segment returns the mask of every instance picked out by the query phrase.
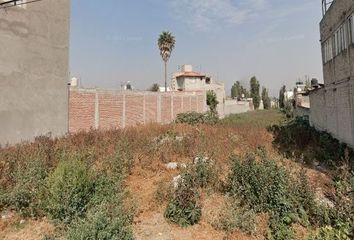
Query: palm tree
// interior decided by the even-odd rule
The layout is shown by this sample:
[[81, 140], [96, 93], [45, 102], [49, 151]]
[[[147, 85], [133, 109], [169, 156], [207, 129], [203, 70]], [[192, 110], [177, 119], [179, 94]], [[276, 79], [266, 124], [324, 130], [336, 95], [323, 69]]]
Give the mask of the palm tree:
[[165, 92], [167, 92], [167, 63], [169, 60], [172, 52], [175, 47], [175, 37], [169, 32], [162, 32], [159, 37], [158, 41], [158, 45], [160, 52], [160, 54], [165, 64]]

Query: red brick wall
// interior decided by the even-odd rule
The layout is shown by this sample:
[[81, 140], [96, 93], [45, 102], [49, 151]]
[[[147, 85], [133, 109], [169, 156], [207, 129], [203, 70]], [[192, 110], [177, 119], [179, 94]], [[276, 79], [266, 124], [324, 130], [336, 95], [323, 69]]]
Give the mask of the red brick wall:
[[144, 96], [142, 95], [127, 95], [125, 96], [126, 100], [126, 106], [125, 110], [126, 114], [126, 126], [130, 126], [138, 124], [143, 124], [144, 122]]
[[188, 112], [193, 111], [202, 112], [206, 109], [205, 104], [205, 94], [201, 92], [195, 93], [162, 93], [140, 92], [124, 92], [97, 90], [79, 89], [71, 89], [70, 94], [69, 121], [69, 128], [70, 132], [76, 132], [82, 130], [86, 131], [97, 128], [102, 129], [109, 129], [120, 128], [133, 125], [154, 122], [168, 123], [174, 120], [178, 113]]
[[100, 94], [98, 95], [99, 101], [99, 128], [104, 129], [118, 128], [123, 127], [123, 95], [104, 94]]
[[79, 91], [70, 91], [69, 112], [69, 132], [75, 132], [79, 130], [88, 130], [95, 127], [95, 105], [96, 93], [87, 91], [83, 92]]

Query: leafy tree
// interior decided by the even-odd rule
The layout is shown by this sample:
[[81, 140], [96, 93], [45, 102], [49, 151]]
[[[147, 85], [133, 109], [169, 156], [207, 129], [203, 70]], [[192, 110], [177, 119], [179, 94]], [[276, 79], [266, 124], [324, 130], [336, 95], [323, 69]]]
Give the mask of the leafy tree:
[[242, 97], [243, 96], [247, 98], [249, 95], [248, 91], [244, 88], [240, 82], [241, 81], [237, 81], [236, 84], [235, 82], [231, 89], [231, 97], [234, 99], [241, 99]]
[[158, 92], [159, 90], [159, 86], [160, 88], [159, 84], [155, 83], [150, 87], [150, 89], [149, 90], [153, 92]]
[[241, 87], [242, 87], [239, 81], [237, 81], [232, 87], [231, 92], [231, 96], [233, 99], [240, 98], [242, 94], [241, 91]]
[[160, 54], [164, 62], [165, 66], [165, 92], [167, 92], [167, 63], [169, 60], [172, 52], [175, 47], [175, 42], [176, 44], [175, 37], [169, 32], [162, 32], [159, 37], [158, 41], [158, 45], [160, 52]]
[[257, 77], [252, 77], [250, 82], [251, 96], [252, 100], [253, 98], [253, 102], [255, 109], [259, 109], [260, 103], [260, 85], [256, 78]]
[[285, 106], [285, 97], [284, 95], [286, 91], [286, 86], [284, 85], [281, 89], [279, 93], [279, 108], [283, 109]]
[[265, 107], [263, 108], [267, 110], [271, 108], [271, 100], [269, 96], [268, 91], [264, 86], [262, 89], [262, 98], [264, 106]]
[[210, 110], [212, 113], [216, 113], [216, 110], [217, 106], [219, 103], [217, 99], [217, 95], [216, 94], [213, 90], [209, 90], [207, 93], [207, 105], [209, 106]]

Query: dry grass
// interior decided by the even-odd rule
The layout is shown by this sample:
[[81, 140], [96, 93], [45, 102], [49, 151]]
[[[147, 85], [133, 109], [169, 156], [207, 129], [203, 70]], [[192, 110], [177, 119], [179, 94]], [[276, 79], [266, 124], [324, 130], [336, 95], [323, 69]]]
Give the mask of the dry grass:
[[[169, 162], [186, 163], [191, 163], [198, 154], [203, 154], [215, 160], [222, 170], [221, 180], [228, 174], [230, 156], [235, 154], [242, 155], [253, 152], [261, 146], [273, 157], [283, 159], [273, 145], [273, 135], [265, 129], [268, 125], [277, 123], [285, 118], [277, 111], [258, 111], [253, 113], [244, 114], [226, 119], [214, 126], [202, 125], [193, 126], [187, 125], [161, 125], [155, 124], [133, 127], [122, 130], [84, 132], [55, 139], [51, 139], [44, 137], [38, 138], [32, 143], [26, 143], [15, 146], [0, 149], [0, 189], [10, 189], [15, 183], [15, 179], [11, 173], [20, 167], [25, 167], [28, 161], [39, 159], [45, 162], [50, 172], [55, 168], [64, 154], [76, 154], [81, 156], [89, 162], [94, 169], [102, 169], [106, 161], [119, 147], [132, 154], [133, 158], [133, 165], [124, 181], [126, 187], [130, 192], [138, 208], [137, 214], [134, 220], [134, 229], [144, 232], [144, 228], [155, 219], [158, 224], [162, 224], [172, 239], [257, 239], [237, 232], [227, 236], [223, 232], [215, 230], [211, 224], [223, 204], [223, 195], [217, 192], [202, 194], [203, 216], [201, 222], [197, 225], [187, 229], [182, 229], [176, 226], [168, 226], [161, 217], [166, 204], [156, 201], [156, 193], [159, 183], [171, 181], [173, 177], [179, 174], [179, 170], [167, 170], [165, 164]], [[324, 182], [329, 178], [314, 170], [311, 173], [311, 178], [316, 180], [316, 185], [320, 185], [316, 176], [321, 176]], [[259, 231], [264, 231], [264, 218], [260, 217], [257, 222]], [[14, 230], [5, 229], [0, 235], [13, 236]], [[141, 239], [160, 239], [153, 235]], [[42, 221], [27, 223], [32, 225], [42, 224]], [[23, 232], [19, 231], [19, 236], [23, 236]], [[0, 219], [0, 226], [4, 223]], [[299, 168], [299, 164], [294, 164]]]

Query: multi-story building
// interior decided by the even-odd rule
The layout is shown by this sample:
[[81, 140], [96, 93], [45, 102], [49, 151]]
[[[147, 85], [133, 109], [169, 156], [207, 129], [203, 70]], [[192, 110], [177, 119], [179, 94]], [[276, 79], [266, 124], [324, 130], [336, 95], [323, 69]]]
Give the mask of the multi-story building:
[[0, 144], [15, 143], [25, 140], [31, 140], [36, 136], [51, 133], [54, 137], [66, 133], [68, 129], [68, 90], [69, 34], [70, 0], [41, 0], [37, 1], [21, 0], [0, 0], [0, 130]]
[[323, 64], [324, 87], [313, 90], [310, 94], [311, 111], [310, 118], [313, 125], [318, 129], [327, 131], [340, 140], [354, 147], [354, 0], [322, 0], [323, 18], [320, 23], [320, 28]]
[[221, 117], [224, 117], [224, 104], [226, 97], [225, 88], [224, 83], [217, 82], [210, 77], [208, 77], [204, 74], [197, 72], [193, 71], [193, 67], [190, 65], [183, 65], [181, 71], [173, 74], [172, 83], [172, 87], [171, 85], [173, 91], [184, 91], [188, 92], [199, 91], [205, 91], [211, 90], [215, 92], [217, 96], [217, 99], [219, 103], [217, 107], [217, 111]]

